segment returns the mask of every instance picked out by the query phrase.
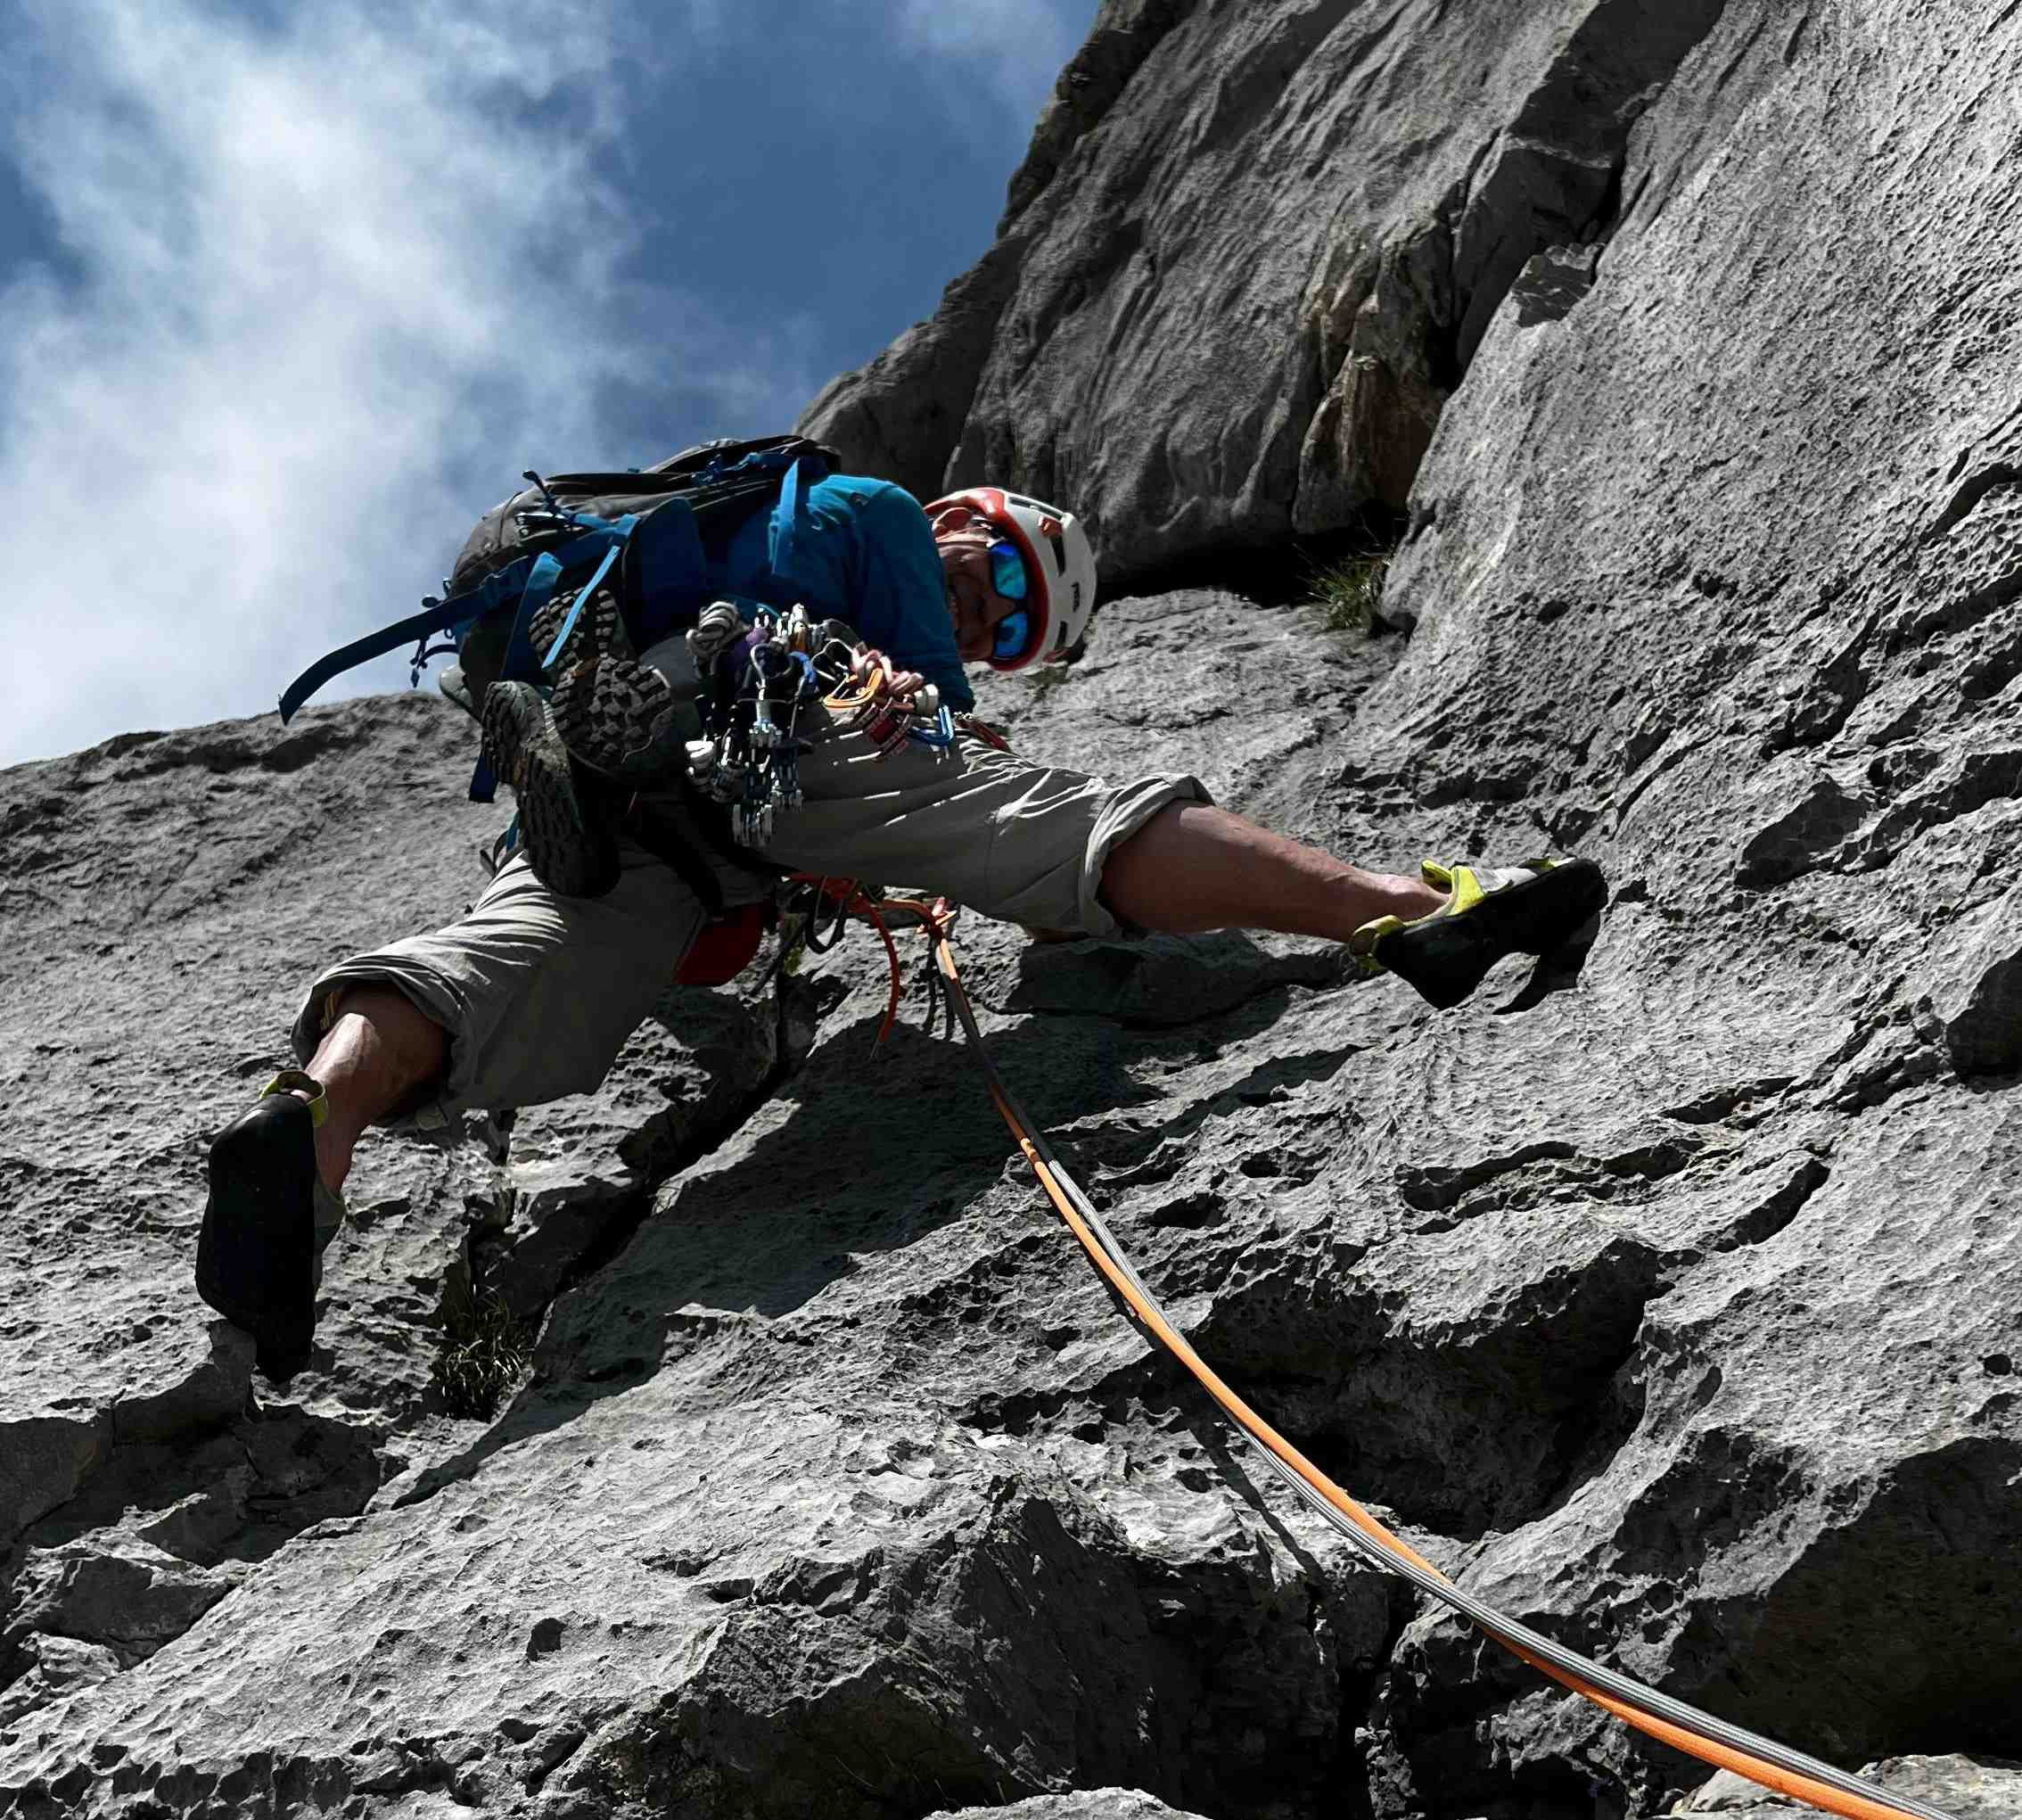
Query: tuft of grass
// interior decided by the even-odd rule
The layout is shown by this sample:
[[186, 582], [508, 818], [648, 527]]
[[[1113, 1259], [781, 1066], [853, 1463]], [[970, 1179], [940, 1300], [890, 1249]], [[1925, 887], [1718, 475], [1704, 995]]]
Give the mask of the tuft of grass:
[[430, 1374], [451, 1414], [483, 1420], [492, 1416], [503, 1396], [520, 1380], [530, 1363], [532, 1335], [528, 1326], [516, 1319], [504, 1297], [495, 1291], [475, 1292], [459, 1274], [453, 1278], [445, 1297], [442, 1326]]
[[1324, 566], [1316, 566], [1311, 575], [1311, 600], [1321, 609], [1323, 629], [1332, 631], [1368, 633], [1375, 623], [1393, 551], [1385, 549], [1356, 552]]

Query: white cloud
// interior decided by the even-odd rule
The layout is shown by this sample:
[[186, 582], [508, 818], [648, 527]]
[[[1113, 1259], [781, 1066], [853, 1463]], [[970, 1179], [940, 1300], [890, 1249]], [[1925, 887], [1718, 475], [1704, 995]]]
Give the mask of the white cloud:
[[[963, 82], [978, 84], [1022, 125], [1029, 126], [1049, 96], [1057, 76], [1081, 43], [1081, 35], [1060, 12], [1057, 0], [897, 0], [894, 21], [901, 40], [923, 54], [953, 62]], [[959, 114], [959, 95], [950, 95], [950, 109]]]
[[[290, 676], [325, 649], [415, 609], [480, 509], [506, 491], [524, 464], [607, 465], [616, 454], [596, 421], [599, 388], [685, 363], [740, 411], [780, 394], [765, 345], [749, 348], [691, 300], [657, 294], [648, 313], [619, 276], [633, 241], [603, 177], [618, 132], [625, 32], [599, 1], [505, 14], [467, 0], [328, 0], [271, 27], [225, 17], [207, 0], [30, 0], [0, 82], [13, 156], [54, 215], [82, 284], [32, 271], [0, 296], [0, 483], [14, 504], [0, 684], [0, 764], [74, 747], [127, 729], [263, 711]], [[391, 658], [353, 676], [351, 688], [404, 685], [404, 665]]]

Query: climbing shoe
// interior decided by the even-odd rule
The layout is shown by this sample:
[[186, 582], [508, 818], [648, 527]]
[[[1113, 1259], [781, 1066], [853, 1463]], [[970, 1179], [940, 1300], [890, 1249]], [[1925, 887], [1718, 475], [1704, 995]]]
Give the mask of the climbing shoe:
[[594, 898], [608, 894], [621, 876], [616, 838], [604, 811], [603, 795], [573, 762], [560, 736], [547, 699], [530, 683], [495, 682], [486, 695], [482, 721], [484, 753], [496, 776], [511, 786], [516, 798], [519, 836], [535, 874], [553, 890], [566, 896]]
[[[209, 1156], [209, 1194], [200, 1235], [194, 1275], [199, 1295], [216, 1311], [255, 1338], [259, 1369], [269, 1378], [284, 1380], [306, 1363], [314, 1336], [322, 1255], [343, 1220], [342, 1201], [319, 1179], [313, 1136], [326, 1110], [322, 1088], [308, 1075], [288, 1069], [268, 1084], [259, 1101], [217, 1136]], [[311, 1102], [296, 1097], [295, 1089], [315, 1093]]]
[[1546, 956], [1566, 947], [1607, 902], [1607, 884], [1599, 867], [1589, 860], [1538, 860], [1508, 869], [1445, 864], [1428, 860], [1420, 868], [1427, 883], [1450, 894], [1445, 906], [1411, 922], [1388, 916], [1361, 926], [1349, 940], [1349, 948], [1365, 973], [1391, 972], [1401, 977], [1434, 1008], [1448, 1009], [1469, 996], [1497, 962], [1514, 952]]
[[638, 782], [686, 766], [686, 742], [701, 735], [701, 721], [691, 705], [695, 690], [679, 696], [659, 670], [637, 663], [614, 593], [601, 589], [571, 621], [551, 605], [536, 619], [532, 639], [538, 651], [554, 654], [547, 670], [553, 681], [551, 709], [561, 740], [576, 760], [610, 777]]

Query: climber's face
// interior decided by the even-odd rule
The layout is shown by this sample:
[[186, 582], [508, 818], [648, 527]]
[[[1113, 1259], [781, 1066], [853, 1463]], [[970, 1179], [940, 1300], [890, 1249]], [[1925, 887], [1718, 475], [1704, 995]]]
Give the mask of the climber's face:
[[995, 583], [990, 550], [999, 535], [984, 518], [958, 505], [938, 515], [934, 521], [935, 541], [941, 559], [950, 619], [959, 655], [966, 662], [982, 662], [992, 655], [997, 626], [1021, 607], [1022, 603], [1000, 594]]

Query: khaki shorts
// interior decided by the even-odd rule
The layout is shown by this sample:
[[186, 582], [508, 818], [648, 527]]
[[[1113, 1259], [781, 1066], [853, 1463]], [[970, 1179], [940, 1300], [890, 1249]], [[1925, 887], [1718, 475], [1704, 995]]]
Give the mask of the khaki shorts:
[[[621, 1046], [670, 982], [705, 920], [702, 904], [670, 867], [640, 851], [627, 849], [618, 886], [596, 901], [557, 896], [535, 878], [522, 854], [506, 865], [465, 916], [445, 927], [348, 959], [324, 973], [310, 988], [292, 1034], [296, 1054], [306, 1063], [317, 1044], [337, 989], [369, 983], [394, 986], [450, 1034], [450, 1066], [435, 1098], [412, 1122], [425, 1127], [444, 1125], [464, 1112], [528, 1106], [596, 1089]], [[801, 763], [802, 807], [782, 813], [765, 857], [788, 869], [944, 895], [984, 916], [1098, 937], [1129, 934], [1097, 894], [1108, 853], [1170, 803], [1211, 800], [1192, 776], [1152, 776], [1119, 787], [998, 750], [966, 734], [946, 754], [912, 743], [884, 760], [862, 736], [831, 727]], [[770, 885], [754, 875], [719, 867], [727, 902], [752, 902]]]

